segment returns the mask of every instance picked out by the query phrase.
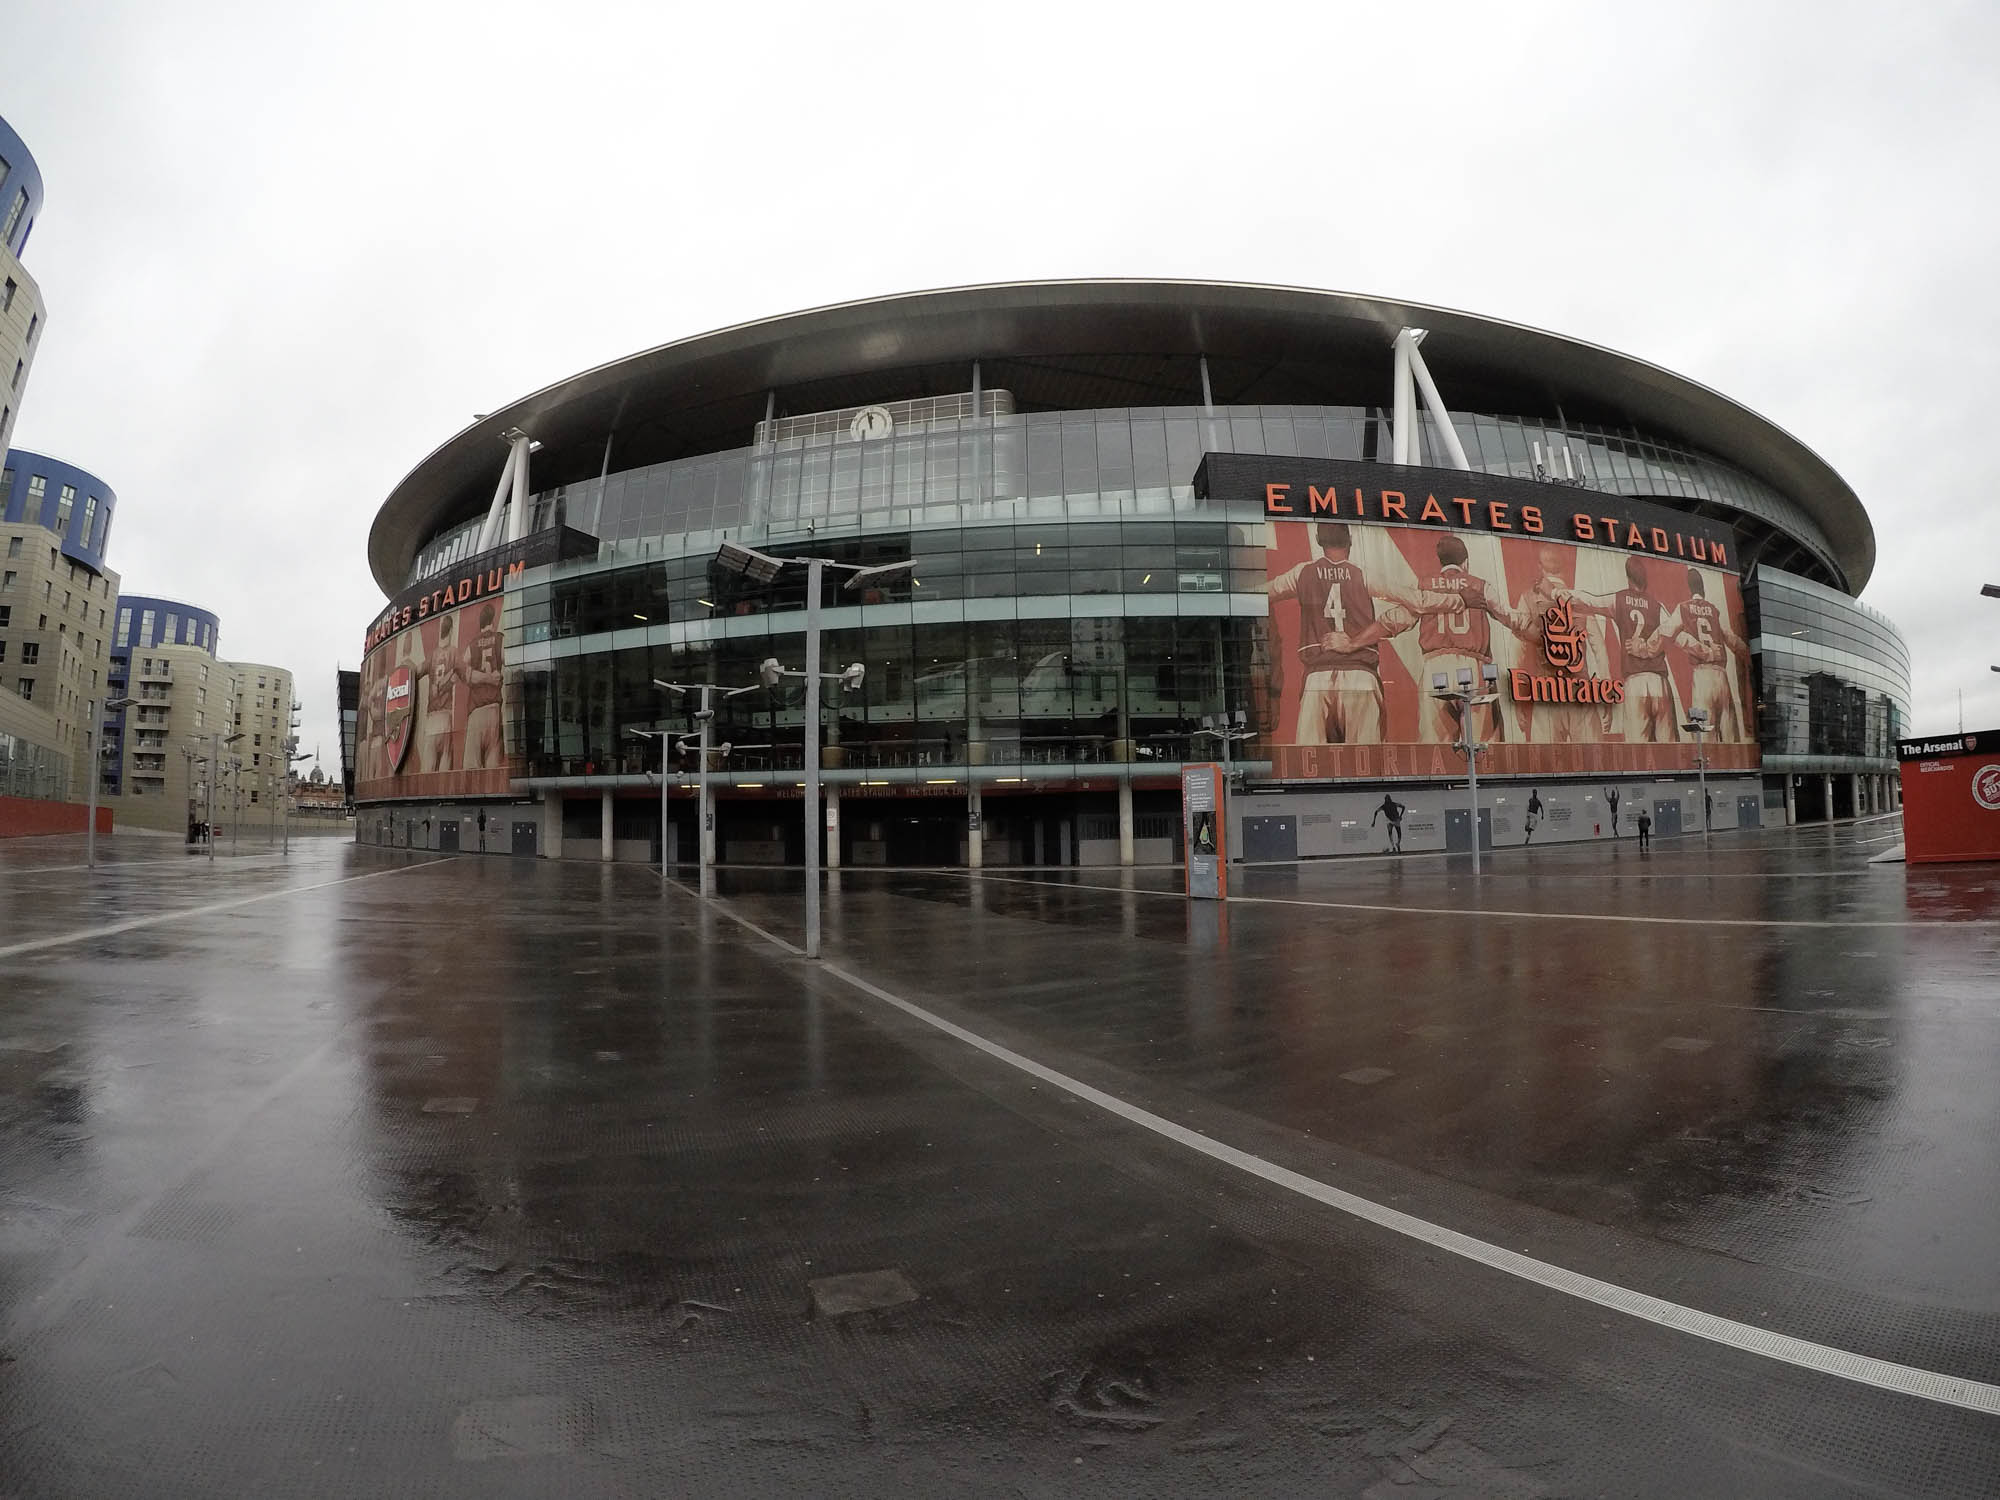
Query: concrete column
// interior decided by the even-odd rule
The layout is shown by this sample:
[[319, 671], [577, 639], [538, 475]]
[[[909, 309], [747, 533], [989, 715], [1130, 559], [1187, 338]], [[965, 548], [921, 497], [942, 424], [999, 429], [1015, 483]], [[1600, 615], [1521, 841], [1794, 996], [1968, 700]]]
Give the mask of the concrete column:
[[601, 794], [599, 855], [601, 862], [611, 862], [614, 857], [613, 792], [607, 787]]
[[1864, 813], [1862, 788], [1862, 778], [1859, 773], [1850, 773], [1849, 779], [1851, 783], [1851, 799], [1855, 816], [1859, 817]]
[[1823, 776], [1824, 815], [1827, 822], [1832, 823], [1834, 814], [1834, 776], [1830, 773]]
[[1797, 821], [1795, 780], [1789, 773], [1784, 778], [1784, 806], [1786, 826], [1794, 826]]
[[838, 870], [841, 865], [840, 787], [835, 783], [822, 786], [825, 810], [824, 818], [826, 833], [825, 866], [828, 871]]
[[967, 853], [968, 868], [975, 870], [983, 868], [983, 814], [981, 793], [976, 781], [969, 791], [967, 801], [968, 820]]
[[541, 858], [560, 859], [562, 855], [563, 799], [559, 792], [552, 789], [544, 792], [537, 841], [537, 851]]
[[1132, 782], [1129, 776], [1118, 781], [1118, 817], [1119, 861], [1121, 866], [1129, 867], [1135, 863], [1135, 825]]

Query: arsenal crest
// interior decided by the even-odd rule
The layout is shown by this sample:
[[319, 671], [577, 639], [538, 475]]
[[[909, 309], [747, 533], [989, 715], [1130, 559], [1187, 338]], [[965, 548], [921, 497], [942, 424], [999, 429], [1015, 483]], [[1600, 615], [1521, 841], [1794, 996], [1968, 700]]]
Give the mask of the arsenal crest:
[[414, 671], [409, 665], [401, 665], [392, 669], [386, 680], [384, 695], [384, 719], [389, 775], [398, 774], [414, 735]]

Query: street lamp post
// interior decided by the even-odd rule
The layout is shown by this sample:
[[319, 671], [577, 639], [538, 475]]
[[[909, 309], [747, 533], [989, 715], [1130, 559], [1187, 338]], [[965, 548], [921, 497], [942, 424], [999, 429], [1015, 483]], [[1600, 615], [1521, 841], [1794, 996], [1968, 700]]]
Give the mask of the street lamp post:
[[831, 567], [847, 573], [843, 588], [852, 589], [866, 581], [912, 568], [911, 559], [870, 566], [846, 564], [819, 557], [782, 558], [731, 542], [724, 542], [717, 553], [718, 566], [757, 582], [771, 582], [783, 567], [804, 565], [807, 570], [807, 597], [806, 664], [801, 672], [780, 668], [774, 658], [765, 661], [762, 673], [768, 686], [787, 675], [805, 677], [807, 683], [804, 728], [805, 761], [804, 810], [806, 908], [805, 957], [815, 959], [819, 956], [820, 938], [819, 844], [820, 772], [820, 680], [823, 675], [839, 676], [845, 684], [852, 673], [852, 686], [860, 686], [863, 668], [858, 662], [839, 675], [821, 673], [821, 585], [825, 569]]
[[[809, 669], [784, 669], [775, 658], [767, 658], [759, 670], [765, 684], [774, 688], [783, 677], [802, 677], [806, 680], [804, 818], [806, 878], [805, 903], [805, 956], [810, 959], [819, 958], [820, 940], [819, 842], [818, 813], [820, 802], [819, 711], [821, 678], [832, 678], [848, 691], [860, 689], [865, 679], [865, 666], [857, 661], [836, 674]], [[818, 631], [815, 623], [808, 630], [808, 661], [818, 662]], [[817, 560], [811, 577], [818, 578]]]
[[[1256, 737], [1256, 732], [1247, 728], [1247, 716], [1243, 710], [1236, 710], [1233, 716], [1233, 727], [1230, 717], [1225, 715], [1219, 729], [1213, 715], [1203, 715], [1201, 728], [1194, 731], [1191, 737], [1205, 737], [1217, 740], [1220, 746], [1220, 758], [1224, 769], [1223, 784], [1223, 825], [1226, 831], [1230, 826], [1229, 805], [1232, 790], [1230, 766], [1233, 744]], [[1234, 834], [1230, 833], [1226, 836], [1225, 849], [1233, 846]]]
[[241, 732], [224, 738], [217, 729], [211, 733], [211, 755], [209, 760], [206, 793], [208, 817], [208, 858], [212, 864], [215, 857], [215, 840], [214, 819], [216, 808], [217, 781], [221, 771], [221, 748], [225, 745], [233, 745], [244, 737]]
[[1690, 709], [1688, 720], [1682, 727], [1693, 734], [1696, 750], [1695, 762], [1698, 772], [1702, 802], [1702, 829], [1705, 843], [1709, 842], [1710, 826], [1709, 803], [1706, 790], [1705, 773], [1707, 759], [1702, 752], [1702, 736], [1710, 728], [1707, 710], [1700, 708]]
[[[678, 695], [699, 691], [700, 702], [694, 716], [698, 726], [697, 754], [698, 821], [697, 834], [697, 857], [698, 873], [704, 894], [708, 891], [714, 863], [714, 833], [709, 783], [709, 759], [711, 751], [711, 728], [714, 717], [712, 702], [715, 685], [707, 683], [676, 683], [655, 679], [653, 686]], [[667, 829], [666, 785], [667, 736], [662, 731], [662, 873], [664, 890]], [[762, 686], [762, 682], [741, 687], [721, 690], [725, 699], [753, 691]], [[720, 750], [726, 758], [731, 747], [725, 743]]]
[[[101, 777], [101, 737], [98, 732], [100, 711], [96, 700], [88, 700], [86, 708], [85, 730], [87, 775], [89, 780], [86, 849], [86, 868], [94, 868], [95, 837], [98, 784]], [[125, 709], [138, 701], [128, 696], [107, 700], [101, 708], [104, 713]]]
[[296, 735], [289, 735], [284, 742], [285, 763], [282, 790], [280, 794], [284, 799], [283, 816], [283, 836], [282, 853], [287, 858], [289, 851], [289, 814], [291, 807], [292, 766], [307, 759], [317, 759], [316, 755], [310, 756], [297, 751], [298, 740]]
[[1450, 687], [1443, 672], [1433, 673], [1433, 698], [1459, 706], [1460, 739], [1451, 746], [1467, 757], [1471, 805], [1471, 837], [1473, 874], [1477, 877], [1481, 872], [1480, 811], [1477, 777], [1477, 755], [1489, 747], [1477, 739], [1470, 710], [1497, 702], [1498, 669], [1492, 662], [1482, 664], [1483, 691], [1476, 691], [1471, 668], [1458, 668], [1456, 688]]

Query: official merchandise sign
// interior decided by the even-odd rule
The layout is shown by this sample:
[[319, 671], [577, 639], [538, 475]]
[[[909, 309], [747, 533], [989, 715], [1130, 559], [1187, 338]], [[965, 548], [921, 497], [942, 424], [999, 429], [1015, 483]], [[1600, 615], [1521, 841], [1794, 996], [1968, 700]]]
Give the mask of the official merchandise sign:
[[1186, 862], [1186, 890], [1190, 898], [1221, 900], [1227, 896], [1227, 835], [1224, 792], [1224, 769], [1217, 763], [1185, 765], [1182, 775], [1182, 800]]
[[1910, 864], [2000, 860], [2000, 731], [1984, 731], [1948, 737], [1900, 742], [1897, 747], [1902, 791], [1906, 859]]

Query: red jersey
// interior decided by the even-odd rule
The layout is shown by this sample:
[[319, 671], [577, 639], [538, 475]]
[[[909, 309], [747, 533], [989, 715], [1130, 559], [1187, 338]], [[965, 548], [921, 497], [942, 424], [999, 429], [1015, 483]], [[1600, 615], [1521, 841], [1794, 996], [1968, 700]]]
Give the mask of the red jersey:
[[430, 671], [430, 690], [427, 711], [433, 714], [453, 712], [456, 685], [459, 677], [455, 653], [449, 646], [441, 646], [434, 656]]
[[1350, 560], [1337, 561], [1321, 556], [1296, 570], [1294, 587], [1300, 610], [1301, 662], [1313, 671], [1360, 670], [1379, 674], [1379, 647], [1372, 645], [1353, 651], [1337, 651], [1318, 643], [1325, 637], [1336, 632], [1353, 638], [1375, 622], [1374, 602], [1360, 567]]
[[1664, 661], [1664, 643], [1654, 645], [1650, 650], [1638, 645], [1640, 641], [1658, 631], [1662, 618], [1661, 605], [1646, 594], [1626, 588], [1615, 595], [1613, 610], [1615, 625], [1625, 657], [1626, 670], [1659, 670]]
[[469, 655], [468, 701], [471, 709], [498, 703], [500, 696], [499, 674], [501, 669], [503, 640], [501, 631], [496, 628], [478, 632], [472, 644]]
[[1723, 658], [1725, 635], [1719, 608], [1704, 597], [1694, 597], [1682, 605], [1680, 611], [1682, 631], [1696, 640], [1695, 659], [1705, 664], [1718, 664]]
[[1424, 612], [1419, 619], [1419, 649], [1426, 655], [1447, 652], [1488, 659], [1491, 651], [1491, 626], [1484, 580], [1461, 569], [1448, 568], [1422, 578], [1419, 585], [1426, 594], [1455, 595], [1462, 601], [1457, 611]]

